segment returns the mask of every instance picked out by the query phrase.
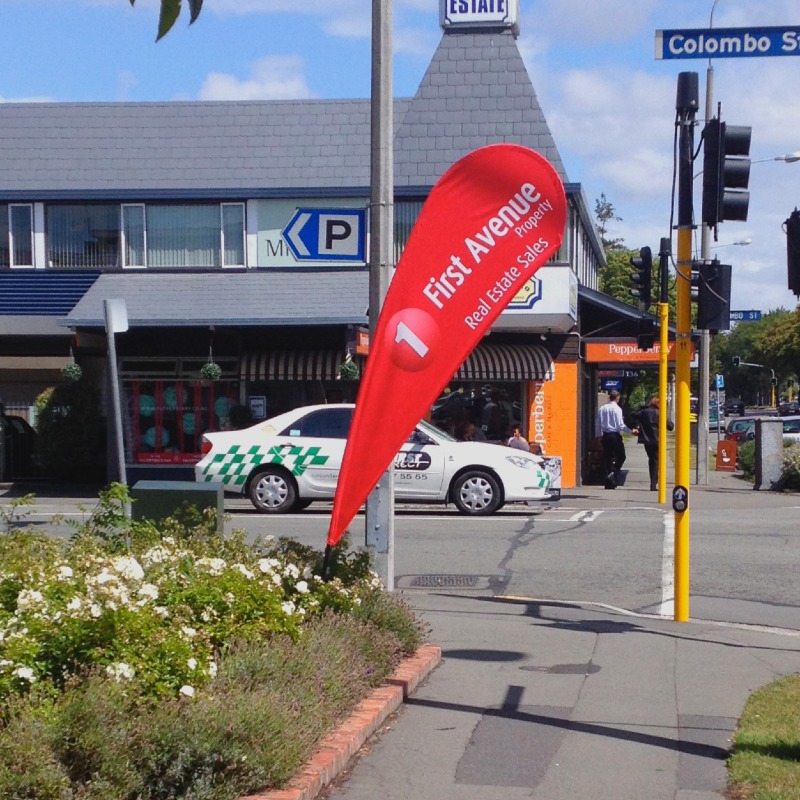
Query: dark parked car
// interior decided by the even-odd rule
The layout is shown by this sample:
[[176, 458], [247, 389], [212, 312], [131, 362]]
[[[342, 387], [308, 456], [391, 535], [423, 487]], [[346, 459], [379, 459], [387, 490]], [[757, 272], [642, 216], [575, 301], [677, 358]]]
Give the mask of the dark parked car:
[[36, 432], [23, 417], [12, 415], [4, 415], [2, 419], [3, 437], [2, 447], [3, 467], [2, 473], [4, 480], [30, 477], [36, 474], [37, 464], [35, 452], [37, 436]]
[[726, 398], [723, 404], [723, 408], [726, 415], [736, 415], [743, 416], [745, 413], [745, 404], [740, 398]]
[[779, 403], [778, 410], [778, 414], [781, 416], [800, 415], [800, 401], [796, 400], [788, 401], [790, 400], [784, 400]]

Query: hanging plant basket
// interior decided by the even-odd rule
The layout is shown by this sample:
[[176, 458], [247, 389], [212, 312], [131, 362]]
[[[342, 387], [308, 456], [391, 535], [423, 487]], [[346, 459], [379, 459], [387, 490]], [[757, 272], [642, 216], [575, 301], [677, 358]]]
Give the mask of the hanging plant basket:
[[338, 378], [345, 380], [354, 380], [358, 378], [358, 372], [359, 372], [357, 364], [351, 360], [346, 360], [340, 364], [338, 368]]
[[204, 380], [217, 381], [222, 377], [222, 368], [217, 364], [213, 362], [208, 362], [202, 366], [200, 372], [201, 376]]
[[62, 376], [66, 381], [76, 382], [80, 380], [82, 376], [82, 369], [76, 362], [72, 362], [65, 365], [62, 369]]

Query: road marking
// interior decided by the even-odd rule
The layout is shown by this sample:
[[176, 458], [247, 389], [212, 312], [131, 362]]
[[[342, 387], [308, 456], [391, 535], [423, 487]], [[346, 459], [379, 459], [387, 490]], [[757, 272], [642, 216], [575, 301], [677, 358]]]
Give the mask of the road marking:
[[664, 512], [663, 516], [664, 528], [664, 533], [662, 555], [662, 574], [661, 578], [662, 588], [662, 596], [659, 611], [660, 616], [674, 616], [674, 593], [675, 537], [674, 516], [673, 512]]
[[601, 510], [582, 510], [569, 517], [569, 522], [591, 522], [598, 518], [605, 511]]

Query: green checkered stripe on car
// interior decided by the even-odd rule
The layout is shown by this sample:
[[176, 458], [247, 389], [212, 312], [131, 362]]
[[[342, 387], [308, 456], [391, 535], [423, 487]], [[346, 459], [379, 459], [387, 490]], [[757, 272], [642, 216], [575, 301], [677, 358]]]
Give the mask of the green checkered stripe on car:
[[309, 465], [324, 465], [330, 456], [320, 455], [320, 447], [310, 447], [279, 445], [264, 449], [257, 445], [246, 448], [234, 444], [227, 452], [215, 455], [203, 471], [205, 482], [220, 482], [227, 484], [242, 485], [252, 469], [262, 464], [282, 464], [296, 476], [302, 475]]

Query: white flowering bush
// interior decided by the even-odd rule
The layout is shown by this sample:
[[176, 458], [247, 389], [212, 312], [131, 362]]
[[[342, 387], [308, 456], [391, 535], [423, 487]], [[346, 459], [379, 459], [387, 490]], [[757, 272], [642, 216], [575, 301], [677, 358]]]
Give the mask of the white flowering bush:
[[61, 688], [70, 677], [96, 668], [120, 683], [135, 682], [137, 692], [152, 696], [192, 697], [215, 677], [220, 657], [233, 642], [262, 641], [276, 635], [301, 636], [305, 621], [329, 608], [341, 614], [354, 611], [382, 586], [363, 555], [353, 554], [338, 560], [338, 576], [325, 583], [319, 576], [320, 554], [292, 542], [267, 540], [249, 546], [241, 532], [223, 538], [210, 515], [188, 528], [176, 520], [166, 521], [160, 529], [149, 523], [129, 522], [123, 511], [126, 494], [117, 486], [102, 497], [100, 505], [88, 523], [79, 526], [68, 544], [28, 530], [13, 529], [0, 540], [0, 696], [24, 693], [39, 681]]
[[784, 488], [788, 490], [800, 491], [800, 443], [793, 443], [785, 448], [782, 469], [782, 479], [784, 484]]
[[248, 544], [242, 532], [220, 536], [214, 516], [188, 509], [158, 524], [132, 522], [125, 512], [129, 498], [125, 487], [112, 484], [86, 523], [72, 523], [76, 533], [68, 543], [19, 526], [32, 496], [25, 496], [0, 509], [6, 533], [0, 533], [0, 798], [35, 798], [39, 800], [230, 800], [285, 785], [310, 757], [322, 737], [350, 713], [371, 688], [384, 682], [403, 656], [413, 652], [424, 640], [424, 627], [398, 595], [383, 592], [365, 553], [346, 553], [346, 544], [334, 550], [327, 583], [319, 580], [323, 554], [287, 539]]

